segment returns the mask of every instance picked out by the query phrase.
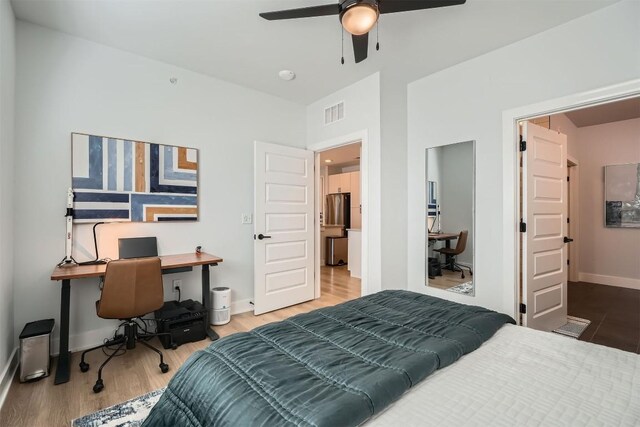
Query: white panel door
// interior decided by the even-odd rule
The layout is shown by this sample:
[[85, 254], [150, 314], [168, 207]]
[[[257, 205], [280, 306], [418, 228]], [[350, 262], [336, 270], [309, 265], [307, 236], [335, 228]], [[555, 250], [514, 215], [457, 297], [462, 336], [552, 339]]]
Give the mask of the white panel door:
[[256, 141], [254, 156], [255, 225], [254, 256], [254, 314], [260, 314], [313, 299], [315, 295], [314, 272], [314, 153], [306, 150]]
[[523, 301], [526, 305], [526, 313], [523, 317], [525, 326], [540, 330], [551, 331], [565, 324], [567, 320], [567, 282], [568, 278], [567, 257], [567, 249], [564, 240], [567, 224], [567, 156], [566, 135], [527, 122], [523, 128], [523, 138], [526, 142], [526, 149], [523, 153], [523, 189], [523, 219], [527, 227], [522, 240], [523, 256]]

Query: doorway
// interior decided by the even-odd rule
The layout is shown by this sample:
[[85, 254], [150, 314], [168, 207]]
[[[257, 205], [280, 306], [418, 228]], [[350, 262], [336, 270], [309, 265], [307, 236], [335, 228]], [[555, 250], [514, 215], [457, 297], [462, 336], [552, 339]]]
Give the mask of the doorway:
[[348, 299], [356, 298], [362, 295], [361, 279], [362, 275], [362, 174], [361, 166], [362, 150], [362, 140], [349, 143], [316, 152], [317, 178], [317, 191], [318, 197], [316, 222], [319, 226], [320, 249], [316, 255], [320, 266], [320, 293]]
[[[546, 241], [562, 238], [565, 243], [566, 264], [554, 264], [554, 268], [563, 275], [562, 280], [567, 290], [565, 299], [554, 301], [550, 291], [542, 294], [555, 307], [561, 305], [565, 307], [567, 323], [581, 323], [581, 327], [568, 327], [575, 332], [574, 338], [634, 352], [640, 353], [640, 268], [637, 261], [640, 257], [640, 98], [636, 96], [602, 102], [574, 108], [567, 107], [546, 116], [522, 119], [520, 128], [544, 127], [543, 131], [564, 134], [567, 142], [566, 171], [566, 191], [561, 200], [567, 214], [561, 225], [565, 227], [560, 234], [536, 234]], [[526, 297], [531, 294], [530, 272], [544, 265], [544, 254], [531, 254], [526, 242], [535, 236], [538, 228], [550, 225], [527, 215], [526, 201], [531, 198], [531, 188], [527, 188], [527, 172], [522, 168], [515, 185], [519, 192], [518, 212], [527, 228], [524, 232], [519, 221], [519, 303], [521, 307], [520, 324], [546, 330], [556, 329], [529, 323], [532, 313], [538, 313], [537, 301]], [[525, 137], [527, 151], [531, 149], [530, 137]], [[527, 156], [520, 155], [526, 170]], [[539, 270], [541, 276], [549, 275], [549, 271]], [[518, 141], [518, 151], [523, 145]]]

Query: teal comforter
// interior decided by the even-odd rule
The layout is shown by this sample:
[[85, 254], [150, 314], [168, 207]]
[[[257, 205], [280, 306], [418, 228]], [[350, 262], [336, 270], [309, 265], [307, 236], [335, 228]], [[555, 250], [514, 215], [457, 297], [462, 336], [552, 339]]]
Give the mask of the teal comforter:
[[220, 339], [206, 349], [193, 354], [171, 380], [165, 392], [142, 426], [333, 426], [356, 426], [382, 411], [410, 388], [438, 369], [452, 364], [462, 356], [476, 349], [506, 323], [516, 323], [509, 316], [478, 307], [459, 304], [412, 292], [395, 290], [380, 292], [338, 305], [317, 310]]

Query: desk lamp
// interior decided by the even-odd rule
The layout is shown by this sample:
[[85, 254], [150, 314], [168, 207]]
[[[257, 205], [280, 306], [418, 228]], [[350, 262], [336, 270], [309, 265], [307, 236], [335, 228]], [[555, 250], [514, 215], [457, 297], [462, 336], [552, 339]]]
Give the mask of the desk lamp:
[[95, 252], [95, 258], [94, 260], [78, 263], [78, 265], [96, 265], [105, 264], [108, 262], [104, 259], [99, 259], [96, 234], [96, 227], [99, 225], [104, 224], [104, 222], [98, 222], [94, 224], [93, 229], [93, 236]]

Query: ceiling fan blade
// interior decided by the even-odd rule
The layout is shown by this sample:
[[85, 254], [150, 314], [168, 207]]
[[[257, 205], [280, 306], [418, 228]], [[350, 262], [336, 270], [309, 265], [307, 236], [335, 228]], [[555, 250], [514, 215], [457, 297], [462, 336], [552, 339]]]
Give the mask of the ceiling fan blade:
[[464, 4], [467, 0], [380, 0], [378, 6], [380, 14], [401, 12], [426, 9], [444, 7]]
[[353, 45], [354, 50], [355, 62], [358, 63], [366, 59], [368, 54], [368, 33], [361, 35], [352, 35], [352, 39]]
[[301, 18], [322, 16], [337, 15], [340, 13], [340, 7], [337, 3], [335, 4], [316, 6], [294, 9], [261, 13], [259, 15], [263, 18], [269, 20], [277, 20]]

